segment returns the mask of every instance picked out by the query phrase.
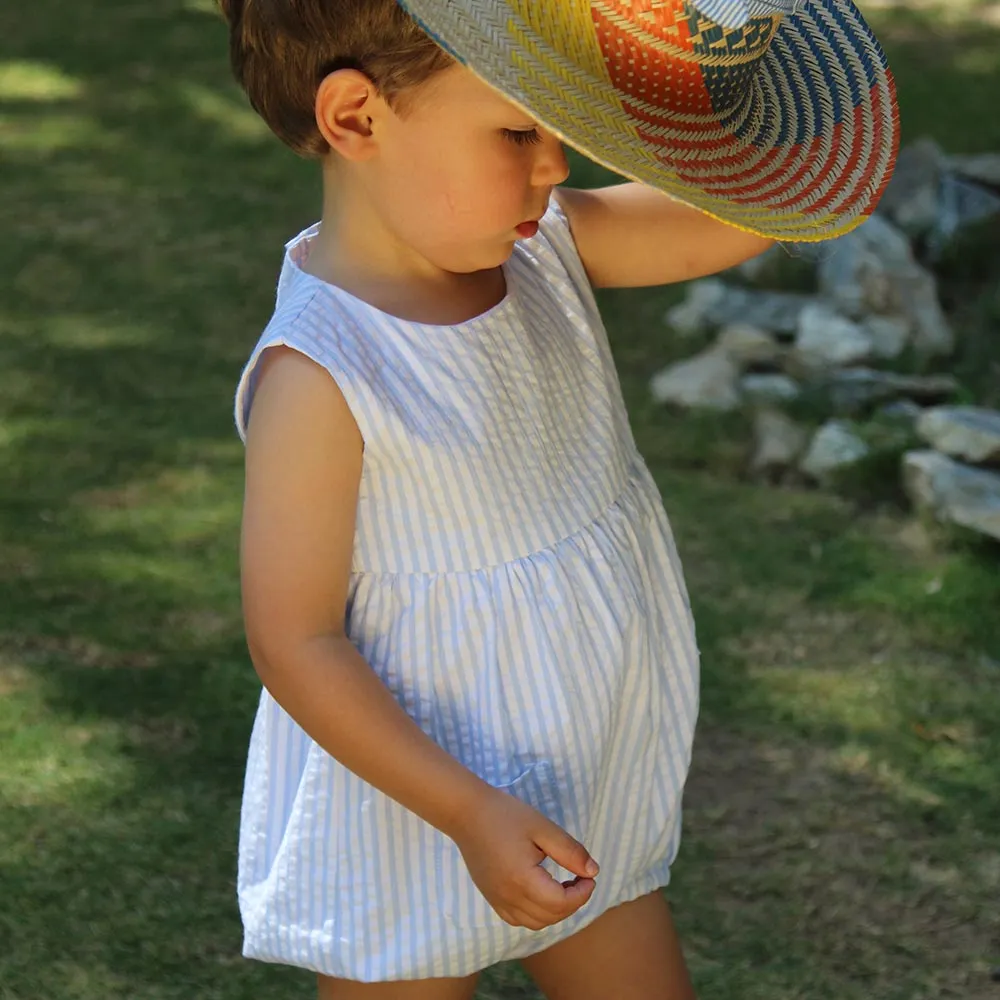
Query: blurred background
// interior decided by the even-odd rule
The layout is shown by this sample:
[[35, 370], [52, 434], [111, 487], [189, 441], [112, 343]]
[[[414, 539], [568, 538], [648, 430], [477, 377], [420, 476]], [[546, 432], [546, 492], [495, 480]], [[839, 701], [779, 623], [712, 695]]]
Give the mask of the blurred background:
[[[662, 489], [689, 577], [704, 664], [703, 712], [686, 804], [686, 834], [670, 895], [702, 999], [997, 1000], [1000, 990], [1000, 486], [1000, 252], [1000, 3], [993, 0], [861, 4], [887, 49], [899, 85], [905, 155], [881, 218], [838, 248], [789, 248], [709, 284], [600, 295], [639, 444]], [[269, 315], [284, 241], [315, 219], [318, 173], [271, 138], [229, 78], [225, 29], [209, 0], [37, 0], [0, 6], [0, 980], [1, 1000], [230, 1000], [314, 995], [311, 975], [243, 961], [235, 896], [235, 849], [243, 766], [258, 687], [243, 641], [236, 570], [243, 453], [232, 423], [232, 396], [241, 368]], [[481, 998], [535, 997], [516, 967], [498, 967], [483, 980]], [[575, 157], [572, 184], [604, 184], [609, 175]]]

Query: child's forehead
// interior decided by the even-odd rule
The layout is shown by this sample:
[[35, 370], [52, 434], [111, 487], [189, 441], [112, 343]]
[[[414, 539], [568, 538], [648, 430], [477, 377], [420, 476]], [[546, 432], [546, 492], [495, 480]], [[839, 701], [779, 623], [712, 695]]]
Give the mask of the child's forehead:
[[436, 104], [439, 111], [446, 107], [456, 112], [471, 115], [513, 116], [530, 123], [531, 117], [499, 92], [485, 83], [467, 68], [460, 65], [455, 65], [439, 73], [431, 82], [426, 95], [428, 111]]

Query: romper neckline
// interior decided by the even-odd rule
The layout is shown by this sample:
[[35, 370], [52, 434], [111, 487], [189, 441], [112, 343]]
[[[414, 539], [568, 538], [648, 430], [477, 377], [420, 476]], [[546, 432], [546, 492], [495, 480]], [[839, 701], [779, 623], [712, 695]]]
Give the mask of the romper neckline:
[[500, 264], [505, 284], [505, 292], [502, 299], [486, 310], [461, 322], [449, 324], [435, 324], [406, 319], [388, 312], [334, 284], [305, 271], [302, 266], [307, 257], [311, 241], [318, 235], [321, 223], [317, 222], [305, 230], [286, 245], [286, 262], [298, 279], [310, 283], [325, 290], [355, 307], [363, 309], [387, 323], [405, 324], [411, 328], [433, 331], [450, 331], [473, 327], [499, 319], [513, 307], [515, 286], [513, 261], [523, 252], [519, 242], [515, 244], [514, 250], [508, 259]]

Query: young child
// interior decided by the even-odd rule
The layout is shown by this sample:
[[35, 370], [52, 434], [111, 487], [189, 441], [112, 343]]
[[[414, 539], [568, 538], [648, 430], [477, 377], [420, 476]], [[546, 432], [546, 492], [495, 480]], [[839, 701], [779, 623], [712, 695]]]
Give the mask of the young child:
[[664, 284], [718, 271], [763, 251], [771, 239], [729, 225], [637, 182], [591, 192], [565, 189], [567, 162], [558, 136], [430, 38], [394, 0], [224, 0], [234, 68], [256, 110], [294, 151], [320, 160], [323, 178], [322, 221], [288, 243], [274, 312], [238, 383], [236, 421], [247, 448], [241, 560], [246, 634], [263, 689], [249, 750], [240, 835], [239, 894], [247, 956], [315, 970], [321, 998], [471, 998], [480, 969], [519, 958], [550, 1000], [682, 1000], [694, 995], [663, 894], [679, 842], [682, 791], [689, 764], [698, 700], [698, 652], [677, 552], [657, 490], [635, 446], [592, 287]]

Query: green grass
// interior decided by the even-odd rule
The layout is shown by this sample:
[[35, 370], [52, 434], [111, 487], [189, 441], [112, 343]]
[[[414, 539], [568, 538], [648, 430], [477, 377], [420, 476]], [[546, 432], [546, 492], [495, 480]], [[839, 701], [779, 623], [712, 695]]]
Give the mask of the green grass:
[[[230, 419], [234, 381], [268, 314], [282, 242], [315, 214], [318, 178], [266, 134], [226, 76], [224, 31], [206, 1], [36, 3], [0, 9], [0, 220], [0, 722], [0, 999], [5, 1000], [225, 1000], [312, 995], [309, 975], [242, 961], [234, 891], [234, 852], [243, 764], [257, 688], [240, 631], [236, 551], [243, 456]], [[669, 340], [660, 317], [679, 289], [601, 295], [638, 438], [664, 492], [688, 572], [704, 661], [703, 718], [686, 807], [687, 834], [671, 894], [702, 997], [900, 999], [996, 996], [988, 971], [1000, 962], [996, 899], [1000, 893], [1000, 634], [998, 548], [943, 537], [893, 505], [859, 507], [839, 497], [756, 486], [743, 477], [748, 433], [742, 418], [683, 418], [650, 404], [648, 374], [691, 348]], [[932, 133], [953, 151], [1000, 150], [1000, 27], [986, 16], [996, 5], [966, 3], [942, 11], [915, 6], [873, 10], [898, 75], [906, 136]], [[984, 334], [997, 305], [983, 293], [995, 269], [951, 261], [949, 289], [969, 289], [959, 361], [970, 379], [995, 370], [999, 349]], [[516, 968], [500, 968], [484, 979], [483, 998], [531, 996]], [[602, 173], [575, 160], [575, 181], [595, 184]]]

